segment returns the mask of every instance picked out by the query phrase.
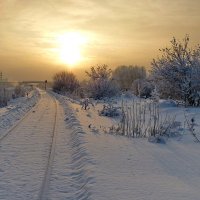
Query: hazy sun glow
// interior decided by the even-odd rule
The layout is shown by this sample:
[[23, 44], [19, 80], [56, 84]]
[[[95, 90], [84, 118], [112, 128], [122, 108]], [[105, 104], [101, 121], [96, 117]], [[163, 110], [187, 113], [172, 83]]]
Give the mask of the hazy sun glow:
[[82, 34], [78, 32], [69, 32], [71, 33], [66, 33], [61, 35], [57, 37], [58, 49], [59, 58], [61, 62], [67, 64], [71, 66], [76, 64], [80, 62], [83, 58], [82, 56], [83, 46], [87, 41], [86, 37]]

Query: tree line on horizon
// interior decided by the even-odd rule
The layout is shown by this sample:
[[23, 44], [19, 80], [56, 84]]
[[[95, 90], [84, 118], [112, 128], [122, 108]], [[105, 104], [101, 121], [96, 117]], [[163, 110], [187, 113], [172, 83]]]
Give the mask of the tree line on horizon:
[[189, 45], [190, 38], [187, 34], [181, 42], [174, 37], [170, 42], [170, 46], [159, 50], [160, 52], [160, 56], [151, 62], [151, 70], [147, 73], [146, 67], [134, 65], [126, 66], [127, 65], [118, 66], [116, 69], [112, 70], [106, 64], [102, 65], [92, 66], [89, 71], [85, 71], [88, 79], [80, 82], [72, 72], [59, 72], [54, 75], [53, 80], [53, 90], [60, 93], [74, 94], [79, 96], [82, 98], [89, 97], [97, 99], [114, 96], [124, 91], [131, 91], [137, 96], [146, 98], [151, 97], [155, 89], [161, 98], [178, 100], [183, 101], [185, 105], [200, 106], [200, 46], [198, 45], [194, 48], [190, 48]]

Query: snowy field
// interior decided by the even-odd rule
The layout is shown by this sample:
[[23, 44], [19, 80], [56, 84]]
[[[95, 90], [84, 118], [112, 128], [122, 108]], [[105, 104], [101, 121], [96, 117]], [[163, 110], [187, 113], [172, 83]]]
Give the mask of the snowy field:
[[199, 155], [200, 145], [195, 140], [188, 129], [185, 119], [185, 115], [189, 121], [193, 117], [196, 123], [195, 132], [199, 135], [200, 113], [200, 108], [185, 108], [180, 106], [176, 106], [173, 102], [167, 101], [160, 101], [160, 107], [162, 114], [167, 114], [172, 116], [176, 116], [176, 121], [181, 122], [182, 130], [181, 134], [176, 137], [168, 138], [165, 144], [157, 144], [148, 142], [147, 138], [128, 138], [123, 136], [106, 134], [104, 132], [105, 128], [109, 128], [114, 124], [118, 123], [118, 119], [103, 116], [99, 116], [98, 111], [103, 108], [104, 103], [99, 103], [94, 107], [90, 105], [90, 109], [86, 110], [82, 109], [78, 102], [63, 97], [65, 104], [69, 104], [74, 111], [76, 116], [83, 128], [84, 132], [84, 146], [89, 154], [93, 159], [91, 172], [94, 178], [95, 182], [92, 187], [92, 191], [91, 199], [100, 200], [112, 199], [115, 200], [129, 200], [133, 199], [140, 200], [142, 199], [147, 200], [179, 200], [188, 199], [199, 200], [200, 178], [200, 174], [199, 170], [200, 164], [200, 153]]
[[[7, 123], [6, 128], [10, 127], [17, 122], [19, 118], [24, 116], [27, 111], [33, 108], [33, 110], [11, 133], [8, 137], [1, 141], [0, 150], [0, 199], [5, 200], [27, 199], [92, 200], [186, 200], [199, 200], [200, 180], [200, 144], [195, 139], [190, 132], [186, 121], [186, 117], [189, 121], [193, 118], [195, 121], [194, 130], [199, 137], [200, 112], [200, 108], [185, 108], [174, 104], [174, 102], [162, 100], [159, 104], [160, 110], [163, 115], [167, 114], [171, 116], [176, 116], [176, 120], [180, 126], [180, 134], [167, 138], [165, 144], [148, 142], [148, 138], [137, 138], [105, 133], [109, 128], [119, 123], [120, 117], [110, 117], [100, 116], [99, 113], [105, 104], [103, 101], [94, 102], [90, 105], [90, 109], [84, 110], [79, 102], [60, 95], [38, 91], [31, 94], [30, 99], [22, 98], [10, 103], [8, 107], [1, 109], [1, 119], [9, 118], [12, 123]], [[121, 98], [112, 100], [116, 106], [121, 106]], [[3, 125], [1, 128], [1, 134], [5, 133]], [[125, 99], [131, 105], [132, 100]], [[51, 143], [56, 136], [56, 141]], [[32, 107], [37, 102], [36, 106]]]

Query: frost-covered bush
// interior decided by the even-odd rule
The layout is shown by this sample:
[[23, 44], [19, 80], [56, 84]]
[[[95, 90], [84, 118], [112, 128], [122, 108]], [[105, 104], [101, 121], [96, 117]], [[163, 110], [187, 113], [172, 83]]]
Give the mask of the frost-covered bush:
[[102, 99], [102, 98], [115, 96], [118, 92], [118, 88], [114, 81], [111, 78], [112, 73], [111, 69], [109, 69], [107, 65], [99, 65], [96, 67], [91, 67], [90, 71], [86, 73], [90, 79], [89, 80], [87, 84], [87, 90], [89, 94], [89, 96], [95, 99]]
[[199, 133], [198, 135], [195, 129], [196, 125], [197, 126], [199, 125], [195, 123], [195, 118], [191, 118], [190, 121], [186, 115], [186, 113], [184, 113], [186, 123], [188, 127], [188, 129], [190, 133], [195, 139], [197, 142], [200, 142]]
[[6, 97], [0, 96], [0, 107], [3, 107], [8, 105], [8, 99]]
[[5, 93], [6, 93], [6, 90], [3, 86], [2, 88], [0, 84], [0, 107], [2, 107], [7, 106], [8, 100]]
[[156, 87], [155, 87], [151, 93], [151, 99], [155, 102], [159, 102], [160, 96], [160, 95]]
[[17, 85], [14, 90], [14, 95], [16, 98], [25, 96], [25, 92], [26, 92], [24, 87], [20, 86], [22, 85]]
[[152, 82], [151, 82], [147, 79], [138, 79], [134, 81], [132, 85], [132, 89], [135, 95], [139, 96], [140, 97], [148, 98], [151, 97], [151, 94], [154, 88], [154, 86]]
[[53, 78], [53, 90], [56, 92], [67, 92], [72, 93], [79, 87], [79, 83], [76, 77], [73, 73], [69, 72], [67, 72], [63, 71], [63, 72], [56, 73]]
[[86, 110], [90, 109], [90, 105], [94, 107], [94, 104], [91, 99], [87, 98], [85, 98], [80, 101], [81, 107], [82, 109]]
[[95, 99], [102, 99], [102, 98], [115, 96], [118, 92], [118, 89], [112, 80], [103, 79], [99, 79], [94, 81], [89, 81], [88, 84], [88, 91], [90, 95], [90, 97], [94, 98]]
[[181, 43], [174, 38], [172, 39], [170, 48], [165, 48], [160, 50], [161, 52], [161, 57], [153, 60], [152, 65], [151, 77], [163, 98], [168, 98], [168, 97], [179, 100], [183, 100], [186, 105], [200, 106], [200, 50], [200, 45], [196, 48], [192, 49], [188, 47], [189, 43], [189, 38], [187, 35]]
[[103, 108], [100, 112], [99, 110], [99, 114], [100, 116], [115, 117], [120, 116], [121, 114], [120, 108], [112, 105], [113, 104], [109, 104], [105, 105], [104, 103]]
[[5, 85], [4, 87], [0, 87], [0, 106], [6, 106], [8, 105], [8, 101], [11, 101], [9, 100], [17, 98], [21, 97], [24, 97], [26, 94], [27, 93], [31, 90], [32, 90], [32, 87], [22, 85], [18, 84], [20, 85]]

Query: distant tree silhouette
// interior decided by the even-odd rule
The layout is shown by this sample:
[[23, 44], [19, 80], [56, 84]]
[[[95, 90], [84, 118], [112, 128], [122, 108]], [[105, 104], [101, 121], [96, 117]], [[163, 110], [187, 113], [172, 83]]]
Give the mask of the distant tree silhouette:
[[113, 72], [113, 79], [116, 80], [117, 84], [119, 85], [120, 89], [129, 89], [131, 88], [134, 81], [138, 79], [145, 79], [146, 77], [146, 69], [144, 67], [138, 66], [127, 66], [123, 65], [116, 68]]

